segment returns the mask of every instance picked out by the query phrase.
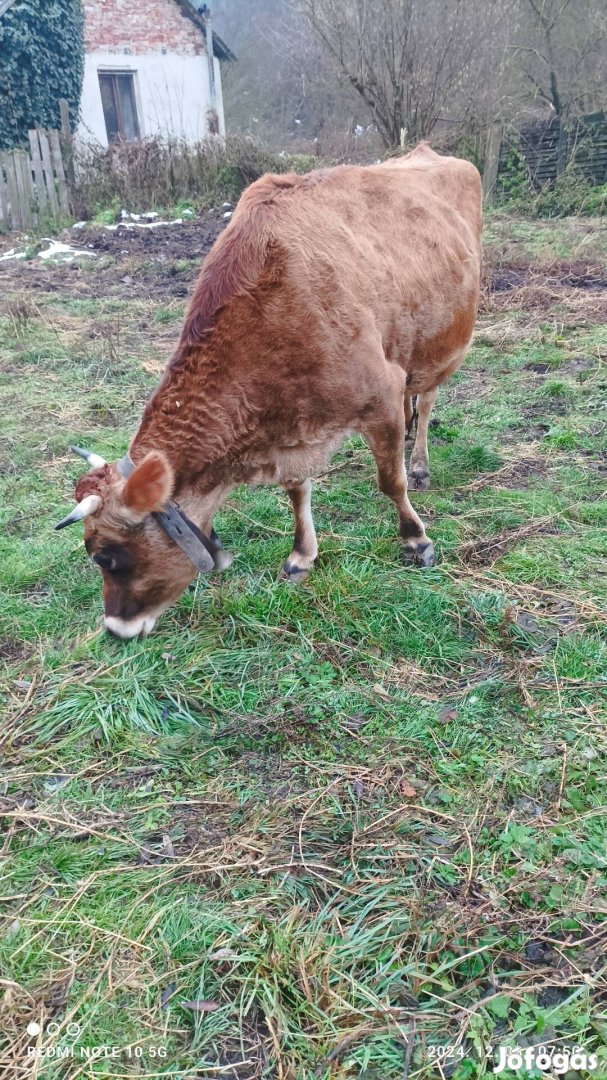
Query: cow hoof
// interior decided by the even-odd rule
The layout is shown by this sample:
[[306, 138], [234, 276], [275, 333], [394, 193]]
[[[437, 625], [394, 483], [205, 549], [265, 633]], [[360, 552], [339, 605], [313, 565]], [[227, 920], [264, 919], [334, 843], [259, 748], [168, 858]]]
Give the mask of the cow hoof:
[[430, 488], [430, 475], [428, 471], [414, 468], [410, 473], [409, 480], [410, 488], [418, 490], [426, 490]]
[[405, 557], [409, 560], [413, 561], [417, 566], [428, 568], [432, 567], [436, 565], [436, 558], [433, 545], [430, 540], [426, 539], [420, 542], [412, 541], [405, 545], [404, 550]]
[[306, 579], [310, 572], [311, 568], [302, 567], [292, 564], [287, 561], [283, 566], [279, 574], [279, 580], [283, 581], [287, 581], [291, 583], [299, 583]]

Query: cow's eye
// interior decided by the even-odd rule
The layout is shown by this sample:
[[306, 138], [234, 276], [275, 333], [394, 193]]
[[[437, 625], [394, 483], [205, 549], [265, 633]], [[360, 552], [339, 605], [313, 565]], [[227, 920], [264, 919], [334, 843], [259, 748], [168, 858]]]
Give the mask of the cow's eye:
[[94, 556], [93, 555], [92, 562], [99, 567], [111, 571], [116, 570], [116, 562], [114, 558], [108, 555], [102, 553]]
[[121, 545], [107, 544], [103, 549], [92, 556], [93, 563], [103, 569], [116, 574], [127, 574], [133, 569], [133, 558], [129, 551]]

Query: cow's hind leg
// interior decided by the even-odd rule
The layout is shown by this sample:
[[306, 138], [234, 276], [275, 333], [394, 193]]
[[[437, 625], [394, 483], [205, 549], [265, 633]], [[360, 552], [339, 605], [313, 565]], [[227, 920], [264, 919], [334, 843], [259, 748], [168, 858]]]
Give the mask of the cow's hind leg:
[[300, 483], [291, 485], [283, 485], [290, 499], [295, 520], [295, 532], [293, 549], [281, 572], [281, 577], [292, 581], [301, 580], [306, 576], [312, 568], [318, 552], [317, 540], [312, 517], [311, 504], [311, 481], [309, 478]]
[[430, 487], [430, 477], [428, 447], [427, 441], [430, 416], [438, 393], [438, 388], [418, 395], [416, 403], [417, 419], [417, 428], [415, 442], [409, 464], [409, 474], [411, 487], [417, 489], [426, 489]]
[[404, 399], [404, 406], [406, 433], [406, 449], [413, 446], [415, 439], [414, 431], [417, 420], [416, 400], [416, 396], [406, 393]]
[[393, 501], [399, 513], [400, 533], [406, 553], [412, 556], [419, 565], [427, 567], [435, 565], [435, 555], [433, 545], [426, 535], [424, 525], [409, 501], [407, 493], [407, 478], [404, 462], [405, 425], [403, 416], [402, 421], [393, 423], [376, 423], [364, 433], [376, 461], [379, 489]]

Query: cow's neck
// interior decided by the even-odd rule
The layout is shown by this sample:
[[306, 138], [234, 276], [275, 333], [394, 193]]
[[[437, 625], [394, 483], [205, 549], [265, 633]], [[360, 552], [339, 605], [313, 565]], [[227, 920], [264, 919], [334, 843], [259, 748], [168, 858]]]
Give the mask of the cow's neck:
[[218, 349], [208, 345], [197, 347], [178, 348], [158, 387], [146, 405], [140, 426], [131, 444], [130, 453], [136, 464], [149, 450], [158, 449], [165, 453], [175, 473], [176, 492], [193, 489], [203, 494], [224, 481], [227, 456], [232, 453], [250, 424], [249, 410], [236, 396], [228, 367]]

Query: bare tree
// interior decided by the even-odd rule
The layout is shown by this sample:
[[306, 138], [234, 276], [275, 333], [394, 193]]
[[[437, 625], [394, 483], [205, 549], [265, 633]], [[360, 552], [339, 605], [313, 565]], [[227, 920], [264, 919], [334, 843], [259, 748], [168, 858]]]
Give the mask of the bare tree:
[[299, 0], [301, 8], [332, 58], [340, 76], [349, 82], [368, 107], [386, 146], [394, 147], [405, 138], [415, 140], [429, 136], [441, 117], [468, 106], [470, 85], [479, 85], [479, 68], [488, 73], [485, 61], [493, 45], [493, 80], [505, 50], [498, 37], [503, 30], [503, 14], [508, 0], [487, 0], [480, 6], [476, 0]]
[[224, 70], [224, 93], [229, 129], [249, 132], [283, 149], [309, 149], [330, 155], [347, 156], [360, 153], [376, 156], [382, 143], [388, 148], [430, 137], [452, 144], [459, 133], [477, 137], [496, 120], [510, 121], [532, 102], [540, 102], [558, 116], [597, 110], [607, 107], [607, 0], [211, 0], [215, 24], [239, 57]]
[[518, 47], [524, 74], [534, 88], [535, 97], [549, 106], [555, 116], [560, 117], [576, 112], [602, 107], [605, 102], [605, 78], [607, 58], [607, 30], [602, 0], [521, 0], [522, 5], [524, 41]]
[[356, 125], [367, 121], [365, 108], [350, 86], [340, 86], [320, 40], [314, 35], [300, 11], [287, 0], [216, 0], [212, 8], [215, 23], [238, 57], [238, 63], [227, 66], [224, 72], [224, 99], [230, 129], [244, 131], [286, 148], [324, 141], [338, 131], [344, 136]]

